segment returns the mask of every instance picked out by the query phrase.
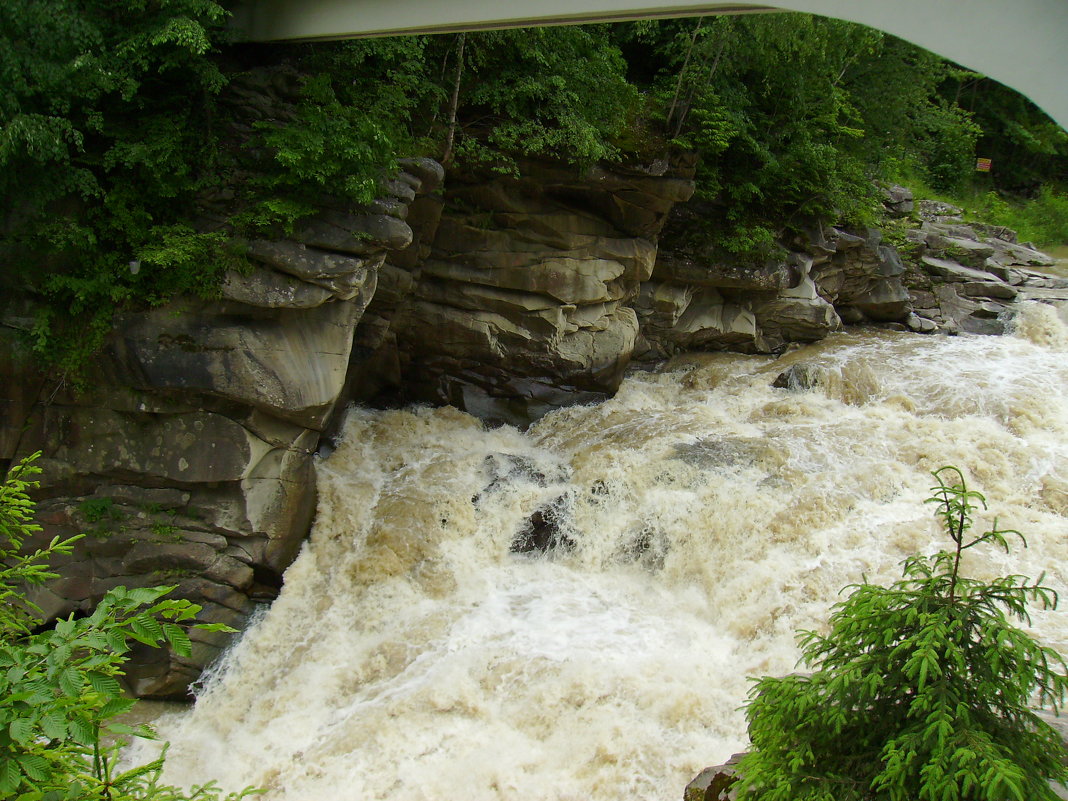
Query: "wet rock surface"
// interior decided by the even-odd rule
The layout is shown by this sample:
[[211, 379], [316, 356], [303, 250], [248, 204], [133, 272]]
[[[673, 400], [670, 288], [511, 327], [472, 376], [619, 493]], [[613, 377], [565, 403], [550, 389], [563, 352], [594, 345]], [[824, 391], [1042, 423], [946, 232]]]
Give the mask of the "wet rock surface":
[[[375, 208], [330, 212], [305, 224], [293, 238], [247, 242], [251, 270], [227, 274], [219, 301], [180, 298], [158, 309], [123, 315], [93, 370], [91, 386], [81, 393], [36, 374], [28, 360], [10, 357], [0, 365], [6, 403], [0, 457], [7, 462], [42, 450], [41, 540], [87, 532], [70, 556], [56, 560], [60, 578], [43, 588], [36, 599], [49, 617], [87, 612], [113, 586], [177, 585], [176, 595], [204, 606], [201, 619], [242, 628], [256, 602], [272, 598], [309, 529], [316, 502], [312, 459], [322, 437], [346, 402], [353, 333], [377, 287], [378, 275], [391, 249], [409, 245], [415, 235], [404, 219], [407, 199], [437, 188], [442, 168], [429, 160], [411, 160], [395, 179], [396, 191], [382, 202], [393, 214]], [[193, 656], [187, 660], [164, 651], [137, 652], [128, 672], [132, 691], [143, 697], [178, 697], [228, 642], [229, 635], [193, 632]]]
[[676, 237], [685, 241], [693, 216], [713, 212], [696, 206], [676, 212], [665, 231], [652, 279], [644, 285], [635, 305], [641, 324], [641, 359], [658, 360], [682, 351], [700, 349], [768, 353], [780, 351], [790, 343], [818, 341], [846, 323], [903, 322], [912, 311], [910, 296], [902, 281], [906, 269], [896, 249], [884, 243], [878, 230], [851, 231], [818, 224], [790, 243], [780, 255], [757, 263], [689, 242], [676, 249]]
[[905, 280], [911, 300], [913, 314], [906, 322], [911, 330], [927, 333], [937, 331], [997, 335], [1005, 332], [1013, 314], [1015, 302], [1022, 300], [1039, 300], [1053, 302], [1068, 300], [1068, 280], [1036, 272], [1034, 268], [1053, 265], [1052, 259], [1034, 248], [1016, 243], [1017, 235], [1010, 229], [991, 226], [965, 226], [955, 219], [935, 212], [953, 210], [933, 205], [920, 227], [907, 231], [909, 245], [905, 250], [909, 267]]
[[615, 391], [632, 356], [640, 327], [632, 303], [651, 274], [656, 257], [656, 236], [674, 203], [687, 199], [694, 190], [687, 165], [652, 173], [636, 168], [596, 168], [585, 173], [550, 163], [523, 163], [520, 178], [490, 174], [454, 176], [437, 207], [419, 209], [421, 258], [396, 260], [397, 271], [389, 271], [387, 292], [377, 295], [356, 338], [367, 346], [369, 365], [388, 365], [393, 383], [403, 400], [453, 404], [485, 419], [523, 425], [558, 407], [603, 399]]

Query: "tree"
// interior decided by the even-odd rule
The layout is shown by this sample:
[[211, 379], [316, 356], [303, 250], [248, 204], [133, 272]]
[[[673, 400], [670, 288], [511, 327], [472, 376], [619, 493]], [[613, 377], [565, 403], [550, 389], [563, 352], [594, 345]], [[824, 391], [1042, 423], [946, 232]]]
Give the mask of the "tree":
[[428, 60], [428, 64], [451, 61], [451, 68], [438, 79], [442, 98], [449, 98], [446, 113], [432, 112], [445, 143], [444, 152], [462, 165], [490, 164], [504, 171], [514, 170], [517, 157], [547, 157], [582, 165], [620, 157], [614, 139], [622, 134], [637, 101], [636, 89], [625, 79], [626, 65], [606, 26], [589, 25], [518, 29], [461, 34], [455, 38], [437, 37], [432, 45], [445, 53]]
[[[23, 554], [26, 539], [41, 529], [33, 521], [33, 504], [27, 492], [38, 485], [33, 476], [41, 471], [32, 463], [37, 453], [10, 470], [0, 488], [0, 769], [0, 796], [25, 801], [180, 801], [190, 797], [217, 801], [219, 793], [211, 784], [192, 789], [192, 796], [160, 782], [163, 759], [123, 772], [115, 770], [118, 745], [106, 746], [107, 739], [133, 735], [151, 738], [151, 728], [126, 726], [115, 719], [132, 708], [135, 700], [124, 697], [119, 681], [132, 641], [155, 647], [167, 644], [180, 654], [190, 654], [190, 642], [184, 627], [192, 625], [209, 630], [227, 630], [223, 625], [190, 623], [201, 608], [189, 601], [164, 598], [174, 587], [139, 589], [114, 588], [105, 595], [91, 615], [76, 620], [73, 615], [46, 629], [25, 589], [57, 577], [46, 568], [49, 556], [69, 552], [76, 538], [52, 542], [45, 547]], [[250, 791], [225, 796], [231, 801], [248, 795]]]
[[814, 673], [761, 679], [754, 684], [746, 709], [753, 750], [738, 763], [740, 798], [764, 801], [1051, 801], [1057, 797], [1047, 782], [1068, 780], [1061, 737], [1031, 709], [1034, 702], [1058, 708], [1068, 688], [1065, 659], [1011, 623], [1010, 616], [1029, 622], [1028, 606], [1054, 609], [1057, 594], [1042, 583], [1017, 574], [983, 581], [960, 574], [962, 552], [977, 546], [995, 545], [1008, 550], [1008, 537], [1020, 534], [994, 526], [980, 535], [969, 534], [976, 505], [986, 506], [982, 494], [969, 490], [958, 468], [944, 467], [934, 473], [938, 483], [930, 500], [953, 547], [930, 556], [912, 556], [904, 562], [903, 578], [888, 587], [862, 583], [832, 613], [829, 633], [804, 632], [801, 637], [802, 660]]
[[694, 150], [702, 157], [697, 172], [697, 197], [722, 211], [696, 233], [702, 248], [711, 244], [739, 254], [771, 249], [786, 235], [819, 218], [854, 224], [871, 224], [880, 201], [875, 181], [890, 179], [903, 162], [935, 163], [926, 154], [938, 154], [937, 168], [955, 178], [971, 174], [976, 127], [938, 95], [949, 66], [940, 58], [893, 37], [859, 25], [802, 14], [774, 14], [646, 24], [629, 29], [628, 57], [632, 64], [642, 57], [661, 67], [652, 82], [654, 116], [660, 115], [667, 146]]
[[107, 333], [115, 306], [216, 285], [223, 272], [210, 256], [223, 239], [187, 225], [194, 198], [214, 164], [213, 99], [226, 82], [214, 56], [226, 38], [227, 9], [212, 0], [140, 0], [119, 4], [103, 0], [10, 0], [0, 5], [0, 214], [1, 283], [46, 299], [33, 334], [37, 354], [67, 370], [86, 358]]

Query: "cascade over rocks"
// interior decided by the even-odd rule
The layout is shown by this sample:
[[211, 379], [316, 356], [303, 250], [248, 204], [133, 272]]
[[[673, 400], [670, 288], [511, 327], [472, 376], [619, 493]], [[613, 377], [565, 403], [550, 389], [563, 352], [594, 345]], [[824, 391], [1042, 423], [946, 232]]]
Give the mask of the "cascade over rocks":
[[[313, 455], [340, 427], [340, 412], [347, 403], [420, 402], [450, 404], [488, 421], [524, 425], [556, 408], [612, 396], [632, 360], [650, 364], [689, 349], [774, 353], [858, 323], [923, 332], [1001, 333], [1014, 303], [1021, 299], [1068, 300], [1068, 282], [1032, 271], [1052, 262], [1004, 228], [963, 224], [952, 208], [919, 203], [918, 226], [895, 238], [900, 250], [873, 229], [852, 230], [814, 222], [775, 257], [753, 262], [719, 253], [686, 233], [701, 216], [722, 212], [710, 204], [691, 202], [693, 161], [579, 171], [543, 161], [520, 164], [522, 177], [475, 173], [446, 175], [439, 163], [423, 158], [402, 160], [383, 197], [364, 208], [331, 208], [299, 224], [291, 236], [244, 242], [251, 269], [228, 274], [216, 300], [181, 298], [151, 311], [124, 314], [94, 368], [92, 388], [79, 394], [47, 380], [18, 359], [14, 343], [0, 350], [0, 398], [7, 412], [0, 430], [0, 459], [9, 462], [40, 449], [45, 482], [39, 506], [45, 537], [89, 534], [55, 568], [61, 574], [36, 599], [49, 617], [87, 611], [110, 587], [176, 584], [176, 594], [205, 606], [204, 618], [242, 628], [256, 601], [272, 599], [310, 527], [316, 501]], [[228, 642], [227, 635], [195, 632], [192, 659], [154, 651], [138, 655], [128, 674], [139, 696], [178, 697]], [[512, 547], [520, 551], [567, 548], [550, 506], [534, 511]], [[655, 530], [642, 532], [623, 559], [662, 559]], [[805, 391], [820, 378], [800, 363], [778, 377], [776, 386]], [[912, 197], [900, 186], [887, 191], [887, 209], [906, 225]], [[0, 332], [31, 325], [29, 312], [9, 313]], [[720, 450], [703, 448], [701, 458], [720, 458]]]

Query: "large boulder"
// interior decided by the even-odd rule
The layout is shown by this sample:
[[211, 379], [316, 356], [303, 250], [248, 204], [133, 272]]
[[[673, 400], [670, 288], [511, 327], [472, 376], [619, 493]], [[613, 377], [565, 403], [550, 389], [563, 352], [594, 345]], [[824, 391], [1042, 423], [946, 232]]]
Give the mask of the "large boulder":
[[840, 313], [858, 319], [883, 322], [903, 320], [912, 311], [909, 295], [901, 281], [905, 268], [896, 249], [883, 243], [881, 232], [870, 228], [856, 234], [831, 228], [835, 250], [826, 260], [813, 266], [813, 276], [822, 296], [828, 299]]

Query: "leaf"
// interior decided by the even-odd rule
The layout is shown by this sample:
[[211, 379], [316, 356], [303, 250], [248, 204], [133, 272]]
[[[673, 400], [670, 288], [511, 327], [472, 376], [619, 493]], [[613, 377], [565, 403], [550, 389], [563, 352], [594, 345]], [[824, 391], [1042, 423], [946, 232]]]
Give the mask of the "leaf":
[[8, 728], [11, 739], [16, 743], [23, 745], [28, 745], [33, 741], [34, 735], [34, 726], [32, 721], [27, 718], [17, 718], [10, 723]]
[[181, 626], [173, 623], [164, 623], [162, 627], [168, 641], [177, 655], [187, 658], [191, 656], [191, 643], [187, 634]]
[[98, 728], [93, 722], [80, 715], [76, 715], [71, 718], [69, 722], [70, 734], [74, 741], [85, 746], [92, 746], [98, 742]]
[[48, 777], [48, 770], [49, 764], [44, 758], [37, 754], [24, 754], [16, 755], [15, 759], [24, 773], [30, 778], [35, 781], [45, 781]]
[[129, 621], [132, 631], [132, 636], [144, 643], [150, 645], [155, 645], [164, 639], [164, 633], [161, 624], [155, 619], [146, 613], [142, 613], [137, 615]]
[[126, 590], [125, 597], [138, 606], [148, 605], [154, 603], [160, 598], [174, 590], [176, 586], [163, 586], [151, 588], [137, 588]]
[[69, 697], [76, 697], [81, 694], [84, 686], [84, 678], [80, 672], [74, 667], [68, 667], [59, 673], [58, 678], [58, 684], [62, 692]]
[[75, 623], [73, 619], [61, 619], [56, 621], [55, 628], [56, 632], [65, 638], [69, 638], [74, 631], [75, 627]]
[[0, 760], [0, 794], [7, 796], [13, 793], [20, 783], [21, 773], [14, 759], [5, 758]]
[[135, 705], [136, 700], [128, 698], [112, 698], [101, 708], [97, 714], [101, 720], [107, 720], [127, 712]]
[[123, 655], [130, 651], [125, 634], [119, 629], [112, 628], [107, 630], [106, 635], [107, 642], [114, 654]]
[[51, 740], [64, 740], [67, 736], [68, 730], [67, 723], [61, 714], [49, 713], [42, 716], [40, 723], [42, 731], [47, 738]]
[[95, 691], [109, 698], [113, 698], [121, 696], [122, 692], [121, 687], [117, 679], [113, 676], [95, 671], [90, 671], [85, 675], [90, 684]]

